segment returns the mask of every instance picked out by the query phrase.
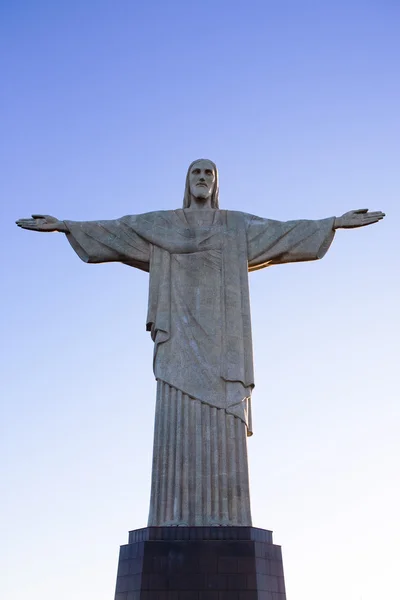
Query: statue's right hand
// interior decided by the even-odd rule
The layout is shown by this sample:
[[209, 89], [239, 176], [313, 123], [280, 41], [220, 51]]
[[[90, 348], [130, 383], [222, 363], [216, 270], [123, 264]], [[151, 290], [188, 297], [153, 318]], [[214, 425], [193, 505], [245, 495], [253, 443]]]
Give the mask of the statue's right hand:
[[67, 231], [65, 224], [61, 221], [54, 217], [49, 215], [41, 215], [35, 214], [29, 219], [20, 219], [16, 221], [17, 226], [26, 229], [42, 232]]

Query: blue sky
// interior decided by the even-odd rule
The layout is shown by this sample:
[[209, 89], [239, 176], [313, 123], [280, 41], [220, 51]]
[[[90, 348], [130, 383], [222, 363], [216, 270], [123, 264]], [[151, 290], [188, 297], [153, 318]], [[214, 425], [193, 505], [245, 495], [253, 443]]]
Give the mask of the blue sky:
[[221, 206], [282, 220], [331, 216], [363, 206], [388, 213], [385, 221], [366, 229], [339, 232], [324, 261], [271, 268], [251, 274], [256, 383], [253, 399], [256, 432], [249, 445], [254, 525], [274, 530], [276, 543], [282, 544], [288, 597], [295, 600], [371, 600], [400, 597], [398, 577], [399, 503], [399, 271], [397, 257], [399, 206], [400, 6], [394, 0], [336, 1], [162, 1], [6, 2], [0, 3], [2, 215], [3, 233], [2, 387], [3, 443], [2, 512], [5, 531], [2, 563], [8, 559], [8, 577], [0, 583], [0, 595], [12, 599], [53, 600], [109, 599], [113, 597], [119, 545], [125, 543], [128, 529], [146, 526], [149, 496], [155, 385], [151, 371], [152, 345], [145, 328], [148, 275], [120, 265], [88, 266], [78, 260], [61, 234], [40, 235], [18, 229], [13, 221], [37, 211], [75, 220], [105, 218], [181, 206], [186, 168], [195, 157], [210, 157], [220, 168]]

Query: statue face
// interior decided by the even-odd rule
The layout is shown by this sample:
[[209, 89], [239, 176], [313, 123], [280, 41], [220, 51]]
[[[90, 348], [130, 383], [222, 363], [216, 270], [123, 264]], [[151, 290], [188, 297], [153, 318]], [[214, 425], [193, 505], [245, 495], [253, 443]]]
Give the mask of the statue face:
[[195, 163], [192, 167], [189, 174], [189, 178], [190, 192], [193, 197], [197, 199], [206, 201], [211, 198], [215, 184], [215, 173], [212, 164], [205, 160], [202, 160]]

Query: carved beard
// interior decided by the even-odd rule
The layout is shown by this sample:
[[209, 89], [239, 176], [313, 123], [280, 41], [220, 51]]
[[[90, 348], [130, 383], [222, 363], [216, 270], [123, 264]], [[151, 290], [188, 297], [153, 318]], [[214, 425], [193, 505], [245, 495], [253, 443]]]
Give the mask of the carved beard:
[[204, 187], [200, 186], [199, 187], [195, 186], [193, 192], [191, 192], [192, 197], [193, 197], [199, 200], [208, 200], [212, 195], [212, 191], [210, 191], [208, 187]]

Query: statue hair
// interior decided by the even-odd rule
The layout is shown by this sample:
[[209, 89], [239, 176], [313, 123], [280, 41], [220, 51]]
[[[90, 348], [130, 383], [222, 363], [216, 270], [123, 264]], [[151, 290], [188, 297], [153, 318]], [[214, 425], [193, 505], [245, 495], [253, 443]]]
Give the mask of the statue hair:
[[196, 163], [204, 160], [211, 164], [215, 174], [215, 180], [213, 192], [211, 198], [211, 207], [214, 209], [219, 209], [219, 184], [218, 171], [216, 166], [214, 162], [208, 159], [197, 159], [191, 163], [188, 169], [186, 179], [184, 196], [183, 203], [183, 209], [189, 208], [191, 201], [190, 186], [189, 179], [189, 175], [191, 170]]

